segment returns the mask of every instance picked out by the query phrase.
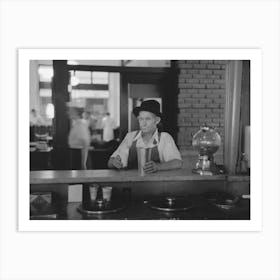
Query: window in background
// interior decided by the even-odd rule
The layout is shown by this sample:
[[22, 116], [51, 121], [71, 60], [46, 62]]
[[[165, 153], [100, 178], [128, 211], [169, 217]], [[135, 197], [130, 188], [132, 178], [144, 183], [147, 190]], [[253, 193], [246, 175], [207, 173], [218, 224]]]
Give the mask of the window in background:
[[51, 107], [49, 106], [53, 106], [52, 101], [52, 93], [51, 84], [53, 76], [53, 66], [51, 65], [38, 65], [39, 85], [39, 92], [38, 97], [39, 95], [39, 106], [38, 110], [41, 116], [44, 120], [46, 125], [48, 126], [52, 126], [52, 119], [50, 113], [52, 109], [48, 109]]
[[92, 71], [92, 83], [95, 84], [106, 84], [106, 86], [109, 82], [109, 73], [107, 72], [98, 72], [94, 71], [93, 73]]
[[39, 81], [42, 82], [51, 82], [53, 75], [53, 67], [48, 65], [39, 65], [38, 69], [39, 77]]
[[[75, 71], [74, 74], [74, 75], [78, 80], [80, 85], [81, 84], [92, 84], [91, 77], [91, 72], [89, 71]], [[71, 72], [73, 72], [72, 70]]]
[[70, 78], [71, 76], [69, 88], [70, 99], [78, 99], [84, 104], [85, 108], [85, 118], [92, 121], [88, 122], [91, 123], [91, 129], [92, 134], [96, 134], [97, 138], [101, 136], [102, 124], [102, 120], [105, 114], [109, 109], [109, 101], [110, 97], [109, 90], [109, 72], [89, 71], [78, 71], [70, 70]]

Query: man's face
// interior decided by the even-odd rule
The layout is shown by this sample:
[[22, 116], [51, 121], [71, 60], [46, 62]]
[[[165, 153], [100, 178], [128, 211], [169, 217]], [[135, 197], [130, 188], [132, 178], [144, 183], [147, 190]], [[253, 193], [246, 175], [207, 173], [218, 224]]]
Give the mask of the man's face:
[[155, 131], [156, 127], [157, 129], [157, 125], [160, 121], [160, 118], [158, 117], [154, 114], [150, 112], [144, 111], [140, 111], [140, 112], [137, 118], [138, 119], [140, 128], [142, 132], [147, 133]]

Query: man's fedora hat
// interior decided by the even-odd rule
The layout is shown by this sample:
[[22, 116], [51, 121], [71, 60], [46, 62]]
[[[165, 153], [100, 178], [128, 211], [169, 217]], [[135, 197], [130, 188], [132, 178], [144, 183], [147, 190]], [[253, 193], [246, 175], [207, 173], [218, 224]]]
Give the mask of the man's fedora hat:
[[140, 111], [147, 111], [155, 114], [156, 116], [161, 117], [160, 106], [159, 102], [158, 102], [155, 100], [145, 100], [147, 101], [143, 101], [140, 106], [134, 108], [133, 111], [133, 112], [136, 117], [138, 116]]

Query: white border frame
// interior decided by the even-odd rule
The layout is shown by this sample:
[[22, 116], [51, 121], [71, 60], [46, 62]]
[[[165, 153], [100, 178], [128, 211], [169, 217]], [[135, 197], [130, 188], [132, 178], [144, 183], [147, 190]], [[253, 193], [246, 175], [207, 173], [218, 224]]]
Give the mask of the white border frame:
[[[262, 144], [262, 113], [262, 68], [261, 49], [18, 49], [18, 94], [19, 102], [18, 119], [19, 129], [18, 133], [19, 137], [18, 146], [19, 155], [18, 162], [18, 195], [19, 199], [18, 212], [18, 231], [77, 231], [77, 227], [80, 231], [193, 231], [261, 231], [262, 227], [262, 162], [260, 153], [258, 151]], [[251, 139], [255, 139], [251, 144], [251, 210], [251, 219], [239, 221], [231, 220], [216, 221], [194, 220], [165, 220], [134, 221], [122, 220], [62, 220], [47, 220], [29, 220], [29, 148], [29, 132], [27, 128], [29, 125], [29, 101], [29, 60], [56, 60], [60, 59], [71, 60], [99, 60], [132, 59], [150, 59], [155, 60], [159, 59], [178, 60], [251, 60]]]

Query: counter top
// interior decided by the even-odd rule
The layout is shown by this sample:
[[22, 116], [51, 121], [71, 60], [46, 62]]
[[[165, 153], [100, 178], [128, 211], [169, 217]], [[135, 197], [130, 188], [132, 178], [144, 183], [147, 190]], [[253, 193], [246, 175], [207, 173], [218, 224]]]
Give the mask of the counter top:
[[[66, 184], [64, 183], [72, 184], [92, 182], [139, 182], [164, 181], [209, 181], [218, 180], [220, 181], [230, 179], [225, 175], [218, 175], [208, 176], [210, 175], [202, 176], [197, 174], [193, 174], [190, 170], [186, 169], [182, 169], [169, 171], [162, 171], [152, 174], [148, 174], [144, 176], [140, 176], [137, 170], [110, 170], [106, 169], [104, 170], [55, 170], [33, 171], [30, 172], [30, 184]], [[245, 176], [233, 176], [238, 177], [238, 181], [239, 180], [249, 181], [251, 177]]]

